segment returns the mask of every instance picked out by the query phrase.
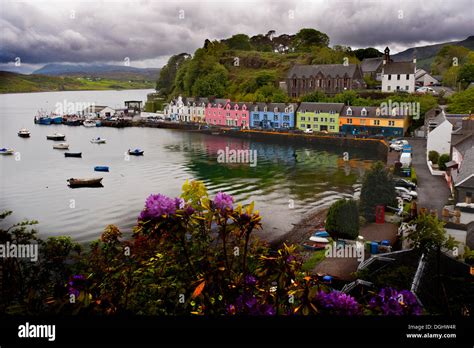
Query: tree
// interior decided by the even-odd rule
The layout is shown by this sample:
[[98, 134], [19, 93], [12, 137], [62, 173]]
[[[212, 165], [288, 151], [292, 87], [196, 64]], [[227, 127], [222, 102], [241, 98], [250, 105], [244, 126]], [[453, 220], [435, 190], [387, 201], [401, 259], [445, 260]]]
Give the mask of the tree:
[[225, 90], [228, 80], [228, 72], [223, 66], [219, 64], [214, 69], [212, 72], [205, 76], [201, 76], [197, 79], [193, 85], [192, 90], [192, 94], [198, 96], [202, 96], [209, 97], [213, 96], [218, 97], [223, 97], [225, 94]]
[[469, 88], [464, 91], [455, 93], [450, 97], [448, 99], [448, 106], [447, 111], [453, 113], [470, 113], [474, 111], [474, 88]]
[[444, 248], [451, 250], [457, 245], [453, 237], [447, 234], [444, 228], [445, 223], [437, 218], [439, 217], [426, 214], [420, 214], [416, 219], [412, 221], [412, 224], [417, 225], [415, 229], [407, 234], [404, 238], [410, 242], [410, 246], [421, 253], [425, 253], [433, 250], [440, 250]]
[[383, 53], [378, 50], [377, 49], [372, 47], [367, 47], [369, 48], [356, 49], [358, 50], [353, 51], [356, 57], [361, 61], [366, 58], [371, 58], [382, 57], [383, 55]]
[[177, 72], [182, 64], [190, 58], [190, 56], [187, 52], [172, 56], [169, 60], [167, 64], [160, 70], [160, 74], [156, 85], [156, 89], [162, 96], [167, 96], [171, 93], [174, 88], [174, 84]]
[[450, 158], [449, 154], [444, 154], [439, 157], [438, 164], [440, 170], [447, 170], [446, 163], [449, 162]]
[[252, 50], [252, 46], [250, 43], [250, 39], [247, 35], [243, 34], [237, 34], [235, 35], [234, 35], [230, 38], [222, 41], [227, 44], [230, 49], [240, 50], [244, 50], [247, 51]]
[[333, 239], [345, 238], [346, 239], [355, 239], [359, 234], [359, 219], [357, 203], [353, 200], [341, 199], [332, 204], [329, 209], [325, 225], [326, 231], [330, 234]]
[[428, 158], [433, 164], [437, 164], [439, 159], [439, 153], [437, 151], [433, 150], [431, 151], [429, 151]]
[[327, 97], [325, 93], [321, 91], [316, 91], [305, 95], [301, 97], [301, 101], [304, 102], [322, 102], [327, 100]]
[[390, 174], [381, 162], [376, 162], [366, 174], [363, 180], [363, 183], [361, 191], [360, 206], [361, 212], [368, 221], [375, 221], [375, 206], [380, 205], [385, 206], [394, 204], [396, 197], [395, 187]]
[[329, 38], [326, 34], [314, 29], [304, 28], [299, 31], [296, 35], [294, 40], [295, 42], [295, 48], [300, 51], [306, 51], [312, 46], [329, 46]]

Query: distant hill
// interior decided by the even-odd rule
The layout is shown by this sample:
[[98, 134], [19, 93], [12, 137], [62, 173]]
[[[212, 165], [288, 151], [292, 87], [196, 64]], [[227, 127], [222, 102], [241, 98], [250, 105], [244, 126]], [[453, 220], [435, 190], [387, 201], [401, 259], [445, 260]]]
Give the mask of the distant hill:
[[396, 54], [390, 57], [395, 61], [408, 61], [413, 59], [414, 53], [416, 49], [417, 66], [428, 70], [434, 58], [441, 48], [448, 45], [453, 45], [462, 46], [472, 50], [474, 50], [474, 36], [470, 36], [464, 40], [460, 41], [447, 42], [433, 45], [423, 46], [411, 48]]
[[158, 78], [160, 69], [158, 68], [139, 68], [127, 66], [100, 64], [48, 64], [43, 67], [33, 72], [33, 74], [39, 74], [51, 76], [64, 76], [87, 77], [102, 78], [123, 81], [154, 81]]
[[101, 78], [89, 78], [69, 76], [51, 76], [36, 74], [27, 75], [10, 72], [0, 71], [0, 93], [17, 93], [34, 92], [57, 91], [88, 90], [109, 90], [132, 89], [146, 89], [155, 87], [154, 81], [145, 82], [141, 81], [123, 81]]

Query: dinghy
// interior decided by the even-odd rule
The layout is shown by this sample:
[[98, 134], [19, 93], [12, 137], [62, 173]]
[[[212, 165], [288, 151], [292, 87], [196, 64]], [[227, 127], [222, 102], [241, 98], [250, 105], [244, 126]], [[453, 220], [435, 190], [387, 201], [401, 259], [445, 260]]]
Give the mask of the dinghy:
[[66, 181], [68, 182], [70, 187], [100, 187], [102, 186], [101, 182], [103, 178], [99, 177], [100, 178], [71, 178]]
[[86, 127], [96, 127], [96, 122], [92, 120], [86, 120], [83, 122], [83, 126]]
[[98, 137], [93, 139], [92, 138], [91, 143], [95, 143], [99, 144], [106, 143], [106, 139], [105, 139]]
[[309, 238], [309, 240], [317, 243], [329, 243], [329, 240], [326, 238], [313, 236]]
[[65, 143], [61, 143], [53, 145], [53, 149], [67, 150], [69, 148], [69, 144]]
[[109, 172], [109, 167], [107, 166], [95, 166], [94, 169], [94, 171]]
[[65, 140], [65, 135], [60, 133], [54, 133], [49, 135], [48, 135], [45, 137], [49, 140], [54, 140], [56, 141]]
[[19, 130], [18, 135], [20, 137], [26, 138], [30, 137], [31, 134], [29, 130], [25, 128], [23, 128]]
[[0, 148], [0, 155], [12, 155], [14, 154], [14, 150], [10, 148]]
[[65, 157], [82, 157], [82, 152], [75, 152], [77, 153], [70, 152], [66, 152], [64, 153]]
[[144, 150], [137, 149], [131, 150], [129, 148], [128, 153], [129, 155], [140, 156], [144, 154]]

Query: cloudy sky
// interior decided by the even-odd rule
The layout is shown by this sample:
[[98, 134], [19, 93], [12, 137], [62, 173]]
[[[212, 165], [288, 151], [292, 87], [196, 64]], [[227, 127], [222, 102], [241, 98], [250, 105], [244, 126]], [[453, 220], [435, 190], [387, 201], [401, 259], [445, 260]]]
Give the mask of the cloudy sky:
[[[191, 53], [197, 48], [202, 46], [205, 39], [223, 39], [237, 33], [244, 33], [250, 36], [276, 29], [277, 35], [284, 33], [293, 34], [303, 27], [315, 28], [328, 34], [331, 40], [331, 45], [340, 44], [356, 48], [372, 46], [381, 49], [388, 45], [394, 53], [414, 46], [462, 39], [474, 34], [474, 0], [267, 0], [216, 0], [210, 1], [184, 0], [1, 0], [0, 17], [1, 32], [0, 69], [29, 72], [48, 63], [78, 62], [85, 63], [95, 62], [121, 64], [128, 58], [132, 67], [162, 67], [171, 55], [183, 52]], [[19, 58], [22, 66], [16, 67], [14, 63]]]

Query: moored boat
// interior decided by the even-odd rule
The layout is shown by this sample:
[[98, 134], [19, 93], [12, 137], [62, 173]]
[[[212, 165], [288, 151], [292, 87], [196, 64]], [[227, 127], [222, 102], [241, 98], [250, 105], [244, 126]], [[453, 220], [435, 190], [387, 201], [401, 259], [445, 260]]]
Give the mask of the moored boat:
[[65, 143], [61, 143], [53, 145], [53, 149], [57, 149], [66, 150], [69, 148], [69, 144]]
[[14, 150], [11, 148], [0, 148], [0, 155], [12, 155], [14, 154]]
[[106, 143], [106, 139], [105, 139], [98, 137], [93, 139], [92, 138], [91, 143], [95, 143], [99, 144]]
[[302, 244], [305, 249], [312, 250], [321, 250], [325, 249], [325, 248], [327, 244], [325, 243], [319, 243], [310, 241]]
[[96, 127], [96, 122], [92, 120], [86, 120], [83, 122], [83, 126], [86, 127]]
[[61, 116], [55, 115], [50, 117], [51, 119], [51, 123], [54, 124], [62, 124], [63, 122], [63, 117]]
[[82, 157], [82, 152], [66, 152], [64, 153], [65, 157]]
[[56, 141], [61, 140], [65, 140], [65, 135], [60, 133], [55, 133], [48, 135], [45, 137], [49, 140], [54, 140]]
[[51, 123], [51, 118], [46, 116], [38, 116], [40, 117], [35, 117], [35, 122], [36, 124], [45, 125], [50, 125]]
[[71, 178], [67, 180], [68, 183], [70, 187], [100, 187], [102, 186], [101, 182], [103, 178], [101, 177], [97, 177], [99, 178]]
[[130, 150], [129, 148], [128, 153], [129, 155], [140, 156], [144, 154], [144, 150], [138, 149]]
[[19, 130], [18, 135], [19, 136], [25, 138], [31, 137], [30, 136], [31, 134], [29, 130], [25, 128], [23, 128]]
[[107, 166], [95, 166], [94, 169], [94, 171], [107, 172], [109, 172], [109, 167]]

